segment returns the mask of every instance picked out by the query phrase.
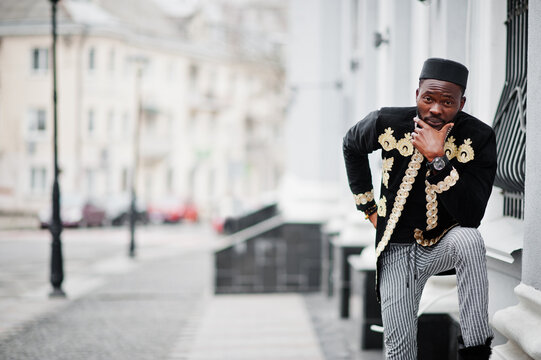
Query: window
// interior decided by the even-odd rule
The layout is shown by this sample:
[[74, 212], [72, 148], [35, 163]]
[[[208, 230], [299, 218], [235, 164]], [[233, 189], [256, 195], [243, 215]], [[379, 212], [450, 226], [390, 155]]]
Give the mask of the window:
[[116, 57], [115, 54], [115, 50], [113, 49], [111, 49], [109, 53], [109, 70], [111, 73], [114, 72], [115, 68], [115, 61]]
[[48, 48], [33, 48], [31, 54], [31, 62], [32, 70], [35, 71], [46, 71], [48, 68], [49, 63], [48, 52]]
[[122, 171], [121, 178], [121, 187], [122, 191], [127, 191], [129, 187], [129, 172], [128, 168], [124, 168]]
[[86, 187], [87, 195], [91, 196], [92, 195], [94, 194], [95, 180], [95, 175], [93, 170], [91, 169], [87, 169], [86, 172]]
[[94, 71], [95, 69], [95, 50], [94, 48], [90, 48], [88, 54], [88, 70], [90, 71]]
[[103, 168], [107, 168], [109, 164], [109, 153], [108, 149], [104, 148], [100, 150], [100, 166]]
[[130, 128], [129, 114], [126, 110], [126, 112], [124, 112], [122, 119], [122, 129], [124, 134], [124, 138], [128, 139], [129, 137], [130, 139], [130, 133], [131, 129]]
[[114, 110], [110, 110], [108, 114], [108, 121], [107, 123], [108, 135], [111, 136], [114, 134], [115, 127], [114, 116], [115, 118]]
[[166, 183], [166, 187], [169, 193], [173, 191], [174, 177], [174, 173], [172, 168], [169, 168], [167, 171]]
[[95, 131], [95, 116], [94, 109], [93, 111], [92, 109], [88, 111], [88, 116], [87, 129], [89, 134], [93, 134]]
[[32, 167], [30, 170], [30, 190], [34, 193], [42, 193], [46, 191], [47, 181], [47, 172], [45, 167]]
[[194, 64], [191, 64], [189, 70], [190, 87], [193, 89], [195, 89], [197, 85], [198, 78], [199, 72], [198, 66]]
[[166, 75], [166, 80], [170, 81], [171, 82], [175, 79], [176, 73], [176, 68], [175, 63], [171, 62], [170, 62], [167, 68]]
[[46, 113], [44, 109], [29, 109], [28, 130], [29, 133], [34, 134], [44, 133], [46, 129]]

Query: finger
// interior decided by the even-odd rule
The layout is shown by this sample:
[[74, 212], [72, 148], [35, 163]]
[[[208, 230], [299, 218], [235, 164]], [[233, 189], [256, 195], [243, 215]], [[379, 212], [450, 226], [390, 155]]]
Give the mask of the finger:
[[423, 128], [428, 125], [422, 120], [418, 119], [416, 122], [416, 125], [420, 127], [421, 128]]
[[453, 123], [449, 123], [445, 125], [444, 125], [440, 131], [441, 132], [447, 133], [449, 131], [453, 128], [454, 124]]

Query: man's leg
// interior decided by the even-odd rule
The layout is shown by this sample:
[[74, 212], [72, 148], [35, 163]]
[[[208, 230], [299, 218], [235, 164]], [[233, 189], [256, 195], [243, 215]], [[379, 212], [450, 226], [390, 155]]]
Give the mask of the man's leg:
[[417, 360], [417, 312], [424, 282], [418, 279], [414, 280], [413, 263], [413, 245], [390, 244], [387, 250], [382, 254], [380, 276], [380, 285], [381, 305], [386, 355], [387, 360]]
[[447, 234], [434, 247], [419, 247], [418, 251], [419, 257], [419, 269], [426, 277], [452, 268], [456, 268], [461, 328], [463, 340], [465, 347], [472, 347], [486, 344], [488, 338], [492, 338], [493, 334], [488, 322], [488, 282], [484, 242], [478, 230], [473, 228], [456, 227]]

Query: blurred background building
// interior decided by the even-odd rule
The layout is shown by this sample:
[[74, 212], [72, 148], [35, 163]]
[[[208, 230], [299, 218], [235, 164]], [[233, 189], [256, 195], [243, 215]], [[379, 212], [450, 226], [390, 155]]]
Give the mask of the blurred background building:
[[[286, 26], [284, 1], [236, 1], [62, 0], [59, 5], [58, 25], [59, 159], [63, 199], [76, 194], [102, 202], [121, 196], [128, 197], [137, 151], [138, 155], [137, 188], [138, 198], [148, 205], [163, 206], [171, 202], [197, 204], [199, 213], [205, 217], [213, 216], [222, 207], [230, 209], [237, 203], [247, 203], [275, 189], [283, 169], [284, 83], [283, 55]], [[0, 2], [0, 202], [0, 212], [32, 215], [49, 204], [52, 179], [52, 104], [50, 6], [48, 1], [25, 0]]]

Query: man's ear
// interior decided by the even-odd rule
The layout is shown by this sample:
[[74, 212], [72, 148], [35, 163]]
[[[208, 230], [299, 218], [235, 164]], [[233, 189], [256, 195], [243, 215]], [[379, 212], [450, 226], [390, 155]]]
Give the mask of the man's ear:
[[463, 108], [466, 102], [466, 97], [464, 96], [463, 95], [461, 99], [459, 111], [461, 111]]
[[415, 95], [416, 93], [415, 97], [417, 100], [419, 93], [419, 87], [418, 89], [417, 87], [416, 91]]

